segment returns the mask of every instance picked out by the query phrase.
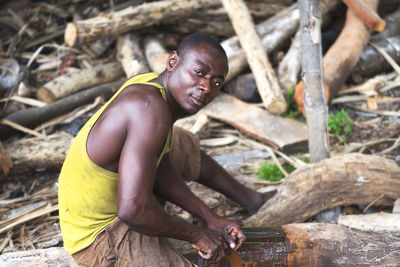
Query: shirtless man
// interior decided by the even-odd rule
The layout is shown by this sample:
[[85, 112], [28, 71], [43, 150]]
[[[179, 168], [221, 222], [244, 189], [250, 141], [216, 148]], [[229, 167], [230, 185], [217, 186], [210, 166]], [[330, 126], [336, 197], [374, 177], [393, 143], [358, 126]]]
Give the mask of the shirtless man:
[[[228, 249], [238, 249], [246, 239], [238, 224], [217, 216], [199, 199], [192, 193], [183, 180], [194, 180], [222, 193], [242, 205], [251, 212], [258, 210], [268, 197], [245, 187], [234, 179], [210, 157], [200, 150], [197, 137], [181, 129], [171, 127], [176, 120], [188, 114], [194, 114], [215, 98], [225, 79], [228, 69], [227, 56], [219, 43], [212, 36], [196, 33], [184, 38], [176, 51], [170, 52], [165, 69], [161, 74], [151, 73], [136, 76], [128, 80], [120, 89], [83, 127], [75, 139], [65, 161], [60, 175], [59, 188], [59, 201], [60, 223], [65, 248], [81, 266], [191, 266], [190, 262], [172, 248], [166, 238], [173, 238], [187, 241], [193, 244], [201, 257], [216, 262], [223, 258]], [[204, 227], [192, 224], [166, 213], [159, 200], [173, 202], [204, 222]]]

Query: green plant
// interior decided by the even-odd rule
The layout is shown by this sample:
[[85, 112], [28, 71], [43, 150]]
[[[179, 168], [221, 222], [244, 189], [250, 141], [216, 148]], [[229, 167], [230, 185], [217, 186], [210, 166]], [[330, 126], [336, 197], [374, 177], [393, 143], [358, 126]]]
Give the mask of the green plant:
[[[280, 181], [284, 176], [284, 175], [280, 170], [276, 164], [262, 164], [255, 173], [259, 178], [265, 180], [269, 181], [274, 182]], [[295, 169], [294, 167], [286, 163], [281, 166], [289, 173], [293, 172]]]
[[289, 88], [286, 92], [285, 97], [288, 107], [287, 111], [281, 115], [284, 117], [287, 117], [291, 119], [298, 120], [304, 120], [304, 116], [298, 111], [298, 108], [294, 98], [294, 94], [295, 90], [294, 88]]
[[348, 142], [347, 141], [347, 137], [351, 134], [352, 130], [353, 121], [349, 116], [347, 112], [342, 108], [342, 109], [334, 114], [329, 114], [328, 117], [328, 131], [333, 134], [334, 137], [337, 138], [344, 143]]

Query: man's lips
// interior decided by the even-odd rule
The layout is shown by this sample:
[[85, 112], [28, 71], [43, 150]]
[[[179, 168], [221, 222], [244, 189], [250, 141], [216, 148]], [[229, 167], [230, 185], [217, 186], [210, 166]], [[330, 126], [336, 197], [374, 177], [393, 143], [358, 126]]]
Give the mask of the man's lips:
[[201, 99], [194, 97], [196, 96], [191, 96], [191, 99], [194, 104], [200, 107], [201, 107], [205, 104], [204, 103]]

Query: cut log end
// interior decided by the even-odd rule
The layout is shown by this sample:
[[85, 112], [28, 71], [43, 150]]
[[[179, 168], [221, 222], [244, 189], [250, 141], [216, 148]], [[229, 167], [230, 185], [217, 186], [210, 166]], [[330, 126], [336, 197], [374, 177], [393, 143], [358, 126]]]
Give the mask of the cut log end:
[[56, 98], [52, 92], [47, 89], [43, 87], [40, 87], [36, 93], [37, 100], [38, 99], [46, 103], [48, 103], [52, 102], [56, 100]]
[[284, 113], [287, 109], [287, 103], [283, 100], [277, 100], [279, 101], [275, 101], [268, 104], [265, 104], [267, 111], [268, 111], [273, 114], [280, 114]]
[[386, 25], [386, 22], [382, 20], [382, 21], [379, 22], [374, 25], [374, 30], [380, 32], [381, 32], [385, 29]]
[[78, 34], [78, 30], [77, 26], [73, 23], [68, 23], [64, 34], [64, 39], [66, 44], [71, 47], [75, 46], [77, 44]]

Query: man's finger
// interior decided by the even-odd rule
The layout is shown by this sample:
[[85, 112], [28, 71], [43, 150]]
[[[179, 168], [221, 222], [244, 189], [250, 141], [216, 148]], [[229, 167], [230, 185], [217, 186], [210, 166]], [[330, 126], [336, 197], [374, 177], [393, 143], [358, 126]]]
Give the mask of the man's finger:
[[211, 259], [212, 255], [212, 254], [208, 252], [206, 253], [199, 250], [198, 253], [201, 258], [209, 260], [207, 259]]
[[244, 234], [241, 230], [238, 230], [237, 234], [238, 240], [237, 246], [236, 246], [235, 250], [236, 250], [241, 247], [244, 242], [246, 238]]

